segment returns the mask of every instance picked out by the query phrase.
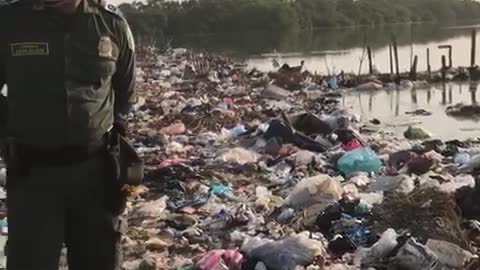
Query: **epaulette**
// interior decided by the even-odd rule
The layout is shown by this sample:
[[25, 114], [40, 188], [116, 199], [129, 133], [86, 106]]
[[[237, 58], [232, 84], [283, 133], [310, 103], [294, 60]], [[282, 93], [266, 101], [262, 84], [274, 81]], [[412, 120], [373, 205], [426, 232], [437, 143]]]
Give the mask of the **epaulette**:
[[[100, 0], [99, 3], [102, 8], [110, 13], [120, 17], [123, 18], [125, 17], [119, 8], [112, 4], [110, 4], [103, 0]], [[0, 0], [1, 1], [3, 0]]]
[[10, 5], [14, 3], [19, 2], [19, 0], [0, 0], [0, 7]]

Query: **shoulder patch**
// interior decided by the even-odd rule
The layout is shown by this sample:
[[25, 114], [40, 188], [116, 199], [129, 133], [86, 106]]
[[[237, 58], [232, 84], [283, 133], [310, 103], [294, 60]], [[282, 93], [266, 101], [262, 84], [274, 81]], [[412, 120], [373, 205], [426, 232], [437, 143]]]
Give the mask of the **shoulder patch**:
[[14, 3], [19, 2], [19, 0], [0, 0], [0, 7], [10, 5]]
[[[124, 18], [123, 14], [120, 9], [115, 6], [115, 5], [107, 3], [107, 2], [102, 0], [101, 2], [100, 0], [100, 4], [102, 8], [110, 13], [111, 13], [118, 16], [122, 18]], [[3, 0], [0, 0], [1, 1]]]

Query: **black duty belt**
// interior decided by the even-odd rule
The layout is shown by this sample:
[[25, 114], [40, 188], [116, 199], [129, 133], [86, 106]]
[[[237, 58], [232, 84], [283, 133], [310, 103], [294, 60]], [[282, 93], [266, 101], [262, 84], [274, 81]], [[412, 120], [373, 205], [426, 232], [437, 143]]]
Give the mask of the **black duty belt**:
[[54, 148], [45, 148], [22, 145], [19, 145], [18, 148], [21, 162], [30, 167], [47, 167], [66, 166], [83, 162], [96, 156], [106, 153], [106, 147], [104, 146], [91, 147], [85, 146], [74, 146]]

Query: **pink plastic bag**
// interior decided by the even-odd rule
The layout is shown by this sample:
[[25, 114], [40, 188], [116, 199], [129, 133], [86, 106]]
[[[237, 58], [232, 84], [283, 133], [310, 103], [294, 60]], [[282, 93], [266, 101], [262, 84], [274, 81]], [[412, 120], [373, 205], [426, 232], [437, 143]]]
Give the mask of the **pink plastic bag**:
[[196, 265], [197, 269], [202, 270], [240, 270], [244, 261], [243, 255], [236, 250], [212, 250], [205, 254], [201, 258]]
[[182, 165], [188, 162], [188, 160], [182, 159], [166, 159], [168, 160], [164, 160], [160, 163], [159, 168], [164, 168], [173, 166], [178, 165]]
[[359, 148], [363, 147], [361, 143], [357, 140], [355, 139], [350, 141], [342, 147], [346, 151], [351, 151], [356, 149]]

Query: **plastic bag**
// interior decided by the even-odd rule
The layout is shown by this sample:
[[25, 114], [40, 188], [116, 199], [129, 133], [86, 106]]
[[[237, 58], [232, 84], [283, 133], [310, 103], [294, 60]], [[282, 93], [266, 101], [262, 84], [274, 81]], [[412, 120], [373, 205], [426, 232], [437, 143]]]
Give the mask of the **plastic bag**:
[[382, 164], [380, 160], [376, 154], [371, 148], [367, 147], [362, 147], [364, 148], [359, 148], [347, 153], [338, 160], [337, 164], [337, 168], [347, 176], [351, 176], [357, 172], [366, 172], [368, 173], [377, 172], [380, 168]]
[[475, 179], [470, 175], [459, 175], [455, 177], [453, 181], [445, 183], [440, 185], [440, 190], [444, 192], [452, 193], [463, 187], [469, 187], [474, 188], [476, 184]]
[[[313, 263], [316, 257], [325, 256], [326, 252], [325, 248], [322, 242], [309, 238], [307, 233], [302, 233], [280, 241], [263, 244], [252, 250], [248, 257], [247, 265], [246, 269], [253, 269], [258, 262], [262, 262], [268, 269], [289, 270], [294, 270], [296, 266], [307, 266]], [[252, 268], [248, 267], [253, 266]]]
[[404, 133], [404, 137], [410, 140], [423, 140], [431, 138], [432, 135], [427, 131], [422, 128], [418, 127], [414, 127], [410, 126]]
[[344, 150], [347, 151], [351, 151], [362, 147], [362, 145], [358, 140], [354, 139], [355, 140], [352, 140], [346, 143], [343, 147]]
[[295, 209], [303, 208], [308, 207], [317, 203], [326, 202], [333, 202], [338, 201], [341, 197], [343, 193], [343, 189], [338, 182], [334, 179], [327, 175], [319, 175], [317, 176], [303, 179], [291, 192], [288, 196], [285, 201], [285, 205]]
[[350, 179], [349, 182], [353, 183], [354, 184], [358, 187], [363, 187], [368, 185], [371, 181], [368, 175], [362, 174], [360, 174]]
[[314, 161], [315, 157], [315, 154], [312, 152], [304, 150], [297, 152], [294, 157], [294, 160], [295, 166], [306, 166], [310, 164]]
[[438, 257], [441, 264], [447, 267], [457, 269], [464, 269], [471, 260], [476, 257], [468, 251], [463, 249], [456, 245], [448, 242], [437, 240], [429, 239], [425, 245], [432, 250]]
[[394, 229], [388, 229], [383, 233], [381, 237], [372, 247], [368, 248], [362, 248], [358, 249], [355, 255], [354, 261], [356, 266], [368, 266], [383, 258], [387, 256], [396, 248], [398, 244], [397, 240], [398, 236]]
[[262, 208], [267, 209], [270, 201], [270, 198], [272, 195], [271, 191], [267, 190], [269, 189], [263, 186], [257, 186], [256, 191], [256, 196], [257, 198], [255, 202], [255, 205]]
[[262, 93], [262, 97], [267, 99], [280, 100], [284, 100], [288, 98], [288, 97], [291, 93], [288, 91], [282, 88], [275, 85], [267, 85]]
[[240, 124], [234, 128], [229, 131], [229, 133], [230, 137], [235, 138], [240, 136], [247, 132], [247, 131], [244, 125]]
[[379, 258], [383, 258], [387, 256], [398, 244], [397, 240], [398, 236], [394, 229], [389, 229], [384, 232], [379, 240], [370, 248], [370, 252], [368, 254], [373, 257]]
[[418, 175], [422, 175], [428, 172], [432, 169], [435, 164], [434, 160], [431, 159], [424, 156], [414, 157], [407, 165], [408, 169], [408, 172], [414, 174]]
[[236, 250], [212, 250], [202, 256], [200, 260], [196, 263], [196, 268], [200, 270], [238, 270], [242, 269], [242, 264], [244, 260], [243, 255]]
[[404, 194], [408, 194], [414, 190], [415, 186], [414, 180], [410, 177], [406, 175], [398, 175], [396, 176], [382, 176], [377, 178], [375, 182], [371, 183], [369, 187], [369, 191], [373, 191], [376, 192], [381, 191], [385, 191], [389, 192], [396, 191], [400, 192]]
[[233, 192], [232, 188], [223, 184], [219, 183], [214, 183], [210, 185], [209, 193], [211, 194], [221, 198], [226, 198], [233, 197]]
[[467, 173], [471, 172], [476, 169], [480, 168], [480, 154], [472, 157], [471, 158], [467, 163], [459, 167], [459, 172], [463, 173]]
[[418, 243], [411, 237], [405, 244], [398, 252], [396, 256], [390, 261], [390, 265], [394, 269], [417, 270], [430, 270], [435, 269], [438, 262], [438, 256], [431, 250], [427, 247], [423, 245]]
[[458, 153], [454, 158], [454, 163], [460, 166], [467, 164], [470, 160], [470, 155], [467, 153]]
[[171, 125], [160, 130], [160, 133], [170, 135], [177, 135], [184, 134], [186, 131], [186, 127], [184, 123], [182, 122], [177, 122], [179, 123], [174, 123]]
[[135, 208], [134, 207], [132, 215], [136, 217], [149, 218], [158, 218], [165, 210], [167, 206], [167, 202], [168, 198], [167, 196], [163, 196], [163, 197], [155, 201], [146, 202], [139, 205]]
[[243, 148], [238, 147], [229, 150], [223, 154], [217, 159], [224, 162], [233, 163], [235, 163], [241, 165], [247, 164], [250, 163], [256, 163], [258, 160], [258, 154], [252, 151], [247, 150]]

